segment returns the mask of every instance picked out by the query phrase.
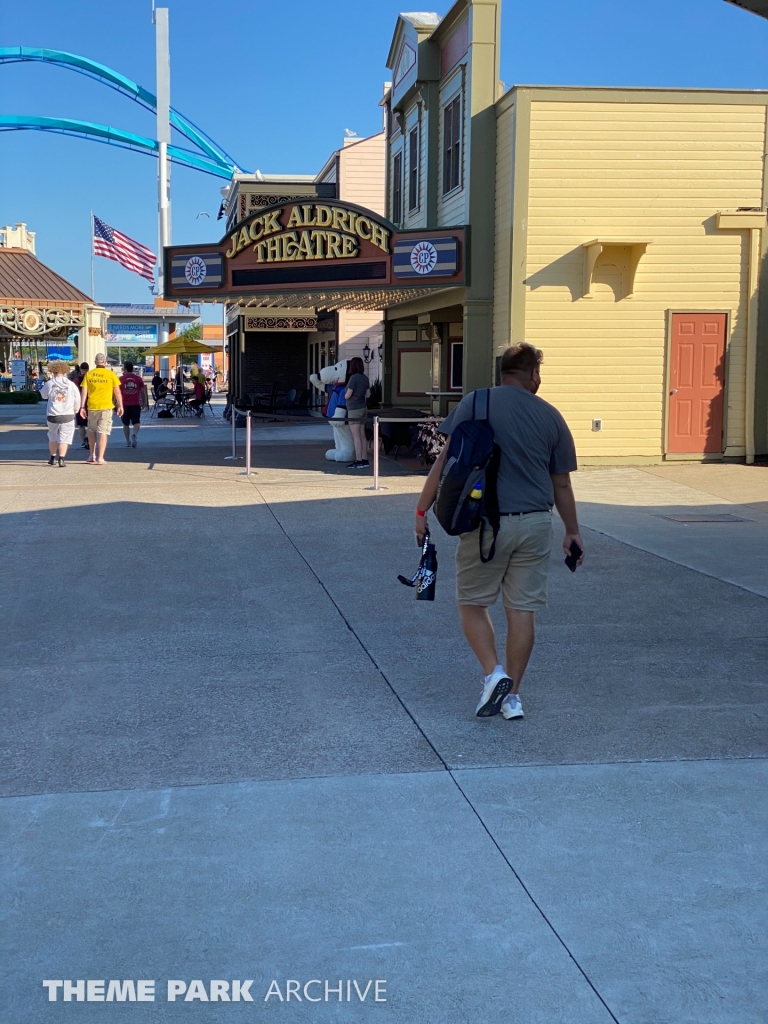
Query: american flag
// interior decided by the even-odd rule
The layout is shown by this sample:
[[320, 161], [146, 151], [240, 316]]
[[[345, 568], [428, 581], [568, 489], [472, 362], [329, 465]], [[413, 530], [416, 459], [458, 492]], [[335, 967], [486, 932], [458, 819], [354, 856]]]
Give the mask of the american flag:
[[129, 270], [138, 274], [154, 284], [154, 276], [153, 269], [157, 261], [155, 255], [150, 249], [119, 231], [111, 227], [94, 215], [93, 220], [93, 253], [116, 261]]

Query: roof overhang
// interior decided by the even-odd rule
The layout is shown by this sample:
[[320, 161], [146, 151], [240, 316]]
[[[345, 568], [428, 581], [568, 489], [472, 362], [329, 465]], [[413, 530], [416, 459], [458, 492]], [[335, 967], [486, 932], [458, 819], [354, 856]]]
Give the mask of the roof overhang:
[[282, 308], [313, 308], [331, 312], [343, 309], [363, 311], [380, 311], [427, 295], [438, 296], [450, 289], [442, 288], [410, 286], [412, 287], [352, 288], [334, 290], [269, 293], [258, 296], [240, 295], [227, 300], [247, 309]]
[[768, 0], [726, 0], [731, 4], [753, 13], [761, 17], [768, 19]]

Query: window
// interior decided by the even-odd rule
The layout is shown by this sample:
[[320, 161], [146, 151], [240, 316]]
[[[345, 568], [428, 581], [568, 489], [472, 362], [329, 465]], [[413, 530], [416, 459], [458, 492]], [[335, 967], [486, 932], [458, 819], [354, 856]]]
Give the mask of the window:
[[417, 210], [419, 205], [419, 130], [417, 125], [410, 133], [409, 138], [409, 192], [408, 205], [409, 211]]
[[463, 384], [463, 342], [459, 341], [451, 341], [450, 346], [450, 371], [449, 386], [450, 390], [462, 390]]
[[461, 100], [458, 95], [453, 101], [444, 108], [443, 143], [443, 193], [446, 194], [459, 186], [461, 181]]
[[402, 220], [402, 153], [398, 152], [394, 157], [393, 164], [392, 212], [392, 219], [394, 223], [399, 224]]
[[425, 393], [432, 390], [432, 353], [430, 348], [415, 348], [398, 351], [398, 395], [410, 395], [424, 397]]

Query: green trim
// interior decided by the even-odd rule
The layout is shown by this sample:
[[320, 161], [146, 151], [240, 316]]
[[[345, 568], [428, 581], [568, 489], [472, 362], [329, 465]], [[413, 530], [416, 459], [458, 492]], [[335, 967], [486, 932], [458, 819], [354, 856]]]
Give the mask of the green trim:
[[434, 295], [429, 295], [388, 307], [385, 311], [385, 321], [390, 322], [413, 318], [421, 314], [435, 311], [464, 303], [467, 293], [467, 289], [463, 287], [453, 288], [436, 291]]
[[512, 229], [510, 271], [510, 344], [525, 340], [526, 326], [526, 291], [529, 200], [530, 166], [531, 98], [527, 92], [520, 92], [517, 97], [515, 116], [513, 151], [514, 156]]
[[439, 121], [440, 115], [439, 82], [425, 84], [422, 94], [425, 101], [424, 112], [426, 119], [426, 138], [425, 142], [426, 160], [426, 172], [424, 180], [426, 225], [428, 229], [437, 227], [437, 216], [441, 169], [442, 163], [439, 148]]

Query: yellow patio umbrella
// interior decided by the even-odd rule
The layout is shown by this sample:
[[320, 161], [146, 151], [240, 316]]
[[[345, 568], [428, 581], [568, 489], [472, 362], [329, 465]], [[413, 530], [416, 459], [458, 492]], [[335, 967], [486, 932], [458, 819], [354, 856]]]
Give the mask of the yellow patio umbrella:
[[219, 350], [193, 339], [185, 339], [184, 334], [178, 337], [167, 342], [144, 351], [145, 356], [195, 355], [206, 354], [210, 354]]
[[[215, 353], [217, 349], [193, 339], [189, 339], [183, 334], [167, 342], [144, 351], [143, 356], [180, 356], [185, 355], [192, 356]], [[179, 369], [180, 359], [177, 369], [176, 391], [180, 393], [183, 389], [183, 372]]]

